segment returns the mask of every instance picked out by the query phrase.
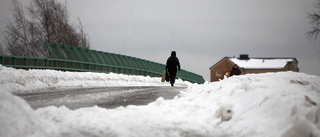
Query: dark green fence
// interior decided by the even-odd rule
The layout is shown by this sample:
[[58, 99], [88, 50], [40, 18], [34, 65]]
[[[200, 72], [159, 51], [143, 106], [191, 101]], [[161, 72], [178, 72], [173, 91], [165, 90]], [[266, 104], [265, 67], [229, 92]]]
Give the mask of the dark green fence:
[[[146, 60], [128, 56], [117, 54], [111, 53], [92, 50], [85, 48], [83, 48], [58, 44], [54, 44], [46, 43], [46, 45], [50, 54], [50, 58], [48, 58], [17, 56], [0, 55], [0, 65], [16, 68], [27, 69], [49, 69], [69, 71], [82, 71], [101, 72], [106, 73], [110, 72], [117, 73], [132, 75], [139, 75], [155, 77], [161, 77], [162, 73], [165, 69], [165, 65], [159, 63], [153, 62]], [[204, 83], [204, 80], [202, 76], [183, 70], [182, 70], [177, 73], [177, 77], [183, 80], [189, 81], [193, 83]]]

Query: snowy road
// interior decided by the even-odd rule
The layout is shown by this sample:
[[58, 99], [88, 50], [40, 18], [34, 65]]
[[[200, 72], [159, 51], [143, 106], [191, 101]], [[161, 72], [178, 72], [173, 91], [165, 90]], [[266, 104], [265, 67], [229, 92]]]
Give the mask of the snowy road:
[[97, 106], [107, 108], [113, 108], [121, 106], [134, 105], [145, 105], [156, 100], [157, 98], [162, 97], [165, 99], [171, 99], [175, 97], [184, 87], [177, 87], [153, 86], [146, 86], [142, 87], [118, 87], [96, 88], [89, 88], [67, 89], [52, 89], [47, 91], [49, 92], [41, 93], [20, 94], [16, 94], [24, 99], [30, 104], [33, 109], [54, 105], [55, 106], [65, 106], [71, 109], [75, 109], [84, 107], [88, 107]]

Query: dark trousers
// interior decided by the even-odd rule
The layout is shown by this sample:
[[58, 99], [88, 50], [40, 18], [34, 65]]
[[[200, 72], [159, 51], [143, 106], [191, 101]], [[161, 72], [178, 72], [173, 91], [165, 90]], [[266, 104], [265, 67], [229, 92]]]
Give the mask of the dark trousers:
[[170, 83], [173, 84], [175, 83], [175, 80], [177, 71], [171, 71], [169, 70], [170, 79]]

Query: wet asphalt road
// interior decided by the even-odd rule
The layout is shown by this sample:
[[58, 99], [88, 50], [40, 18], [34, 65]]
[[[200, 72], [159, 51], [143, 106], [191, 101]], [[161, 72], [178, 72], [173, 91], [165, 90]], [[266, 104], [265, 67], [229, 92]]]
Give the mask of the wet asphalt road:
[[146, 87], [117, 87], [95, 88], [87, 88], [69, 89], [59, 90], [49, 89], [42, 93], [16, 94], [28, 102], [33, 109], [50, 106], [65, 106], [71, 109], [76, 109], [80, 108], [87, 107], [97, 106], [110, 109], [115, 108], [120, 106], [137, 105], [146, 105], [151, 102], [155, 101], [157, 98], [162, 97], [165, 99], [173, 99], [178, 93], [186, 87], [169, 87], [151, 86]]

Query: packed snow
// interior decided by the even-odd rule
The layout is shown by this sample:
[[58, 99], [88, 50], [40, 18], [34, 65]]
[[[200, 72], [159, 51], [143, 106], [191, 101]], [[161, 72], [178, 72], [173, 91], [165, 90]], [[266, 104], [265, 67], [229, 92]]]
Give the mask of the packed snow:
[[178, 79], [176, 85], [186, 87], [173, 100], [166, 100], [161, 97], [148, 105], [140, 106], [130, 105], [126, 107], [120, 107], [113, 109], [107, 109], [96, 106], [72, 110], [64, 106], [60, 107], [50, 106], [33, 110], [27, 102], [15, 94], [20, 93], [46, 92], [46, 89], [59, 88], [100, 87], [123, 86], [169, 86], [166, 82], [162, 83], [160, 78], [114, 74], [79, 72], [67, 72], [51, 70], [22, 70], [5, 67], [0, 65], [0, 137], [7, 137], [105, 137], [220, 137], [295, 137], [292, 135], [320, 137], [320, 77], [297, 72], [285, 72], [258, 74], [250, 74], [230, 77], [217, 82], [207, 82], [203, 84], [194, 84]]

